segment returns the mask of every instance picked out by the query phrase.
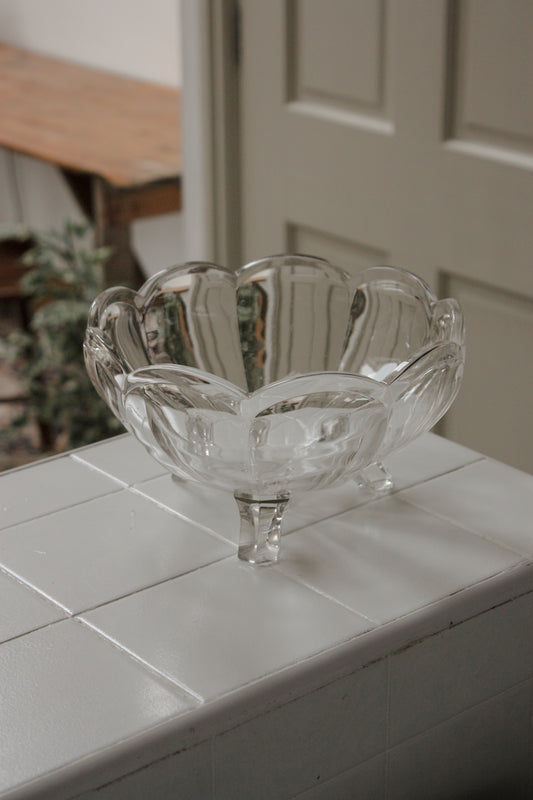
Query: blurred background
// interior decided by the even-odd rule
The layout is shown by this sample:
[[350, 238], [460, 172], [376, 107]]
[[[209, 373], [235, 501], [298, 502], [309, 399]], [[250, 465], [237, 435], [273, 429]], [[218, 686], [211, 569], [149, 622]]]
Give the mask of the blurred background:
[[[20, 330], [35, 338], [38, 329], [42, 349], [36, 354], [26, 338], [17, 351], [33, 358], [33, 372], [4, 357], [0, 377], [2, 438], [0, 467], [4, 468], [114, 432], [101, 408], [86, 408], [87, 430], [71, 413], [84, 390], [79, 373], [59, 376], [42, 357], [63, 340], [76, 341], [90, 295], [99, 281], [136, 283], [164, 267], [189, 259], [212, 259], [231, 267], [274, 252], [301, 251], [325, 257], [351, 271], [382, 262], [405, 267], [424, 277], [438, 295], [458, 298], [467, 320], [467, 366], [460, 396], [437, 430], [442, 435], [533, 473], [533, 0], [223, 0], [46, 0], [0, 0], [0, 44], [4, 47], [0, 70], [0, 222], [6, 226], [30, 226], [4, 242], [0, 270], [3, 293], [1, 324], [4, 337]], [[70, 72], [70, 101], [61, 104], [54, 93], [66, 74], [42, 63], [27, 68], [7, 46], [105, 73], [107, 85]], [[50, 264], [49, 241], [38, 240], [39, 231], [59, 231], [63, 256], [68, 238], [77, 240], [70, 263], [84, 263], [82, 281], [79, 269]], [[47, 407], [47, 417], [11, 430], [8, 424], [28, 408], [28, 376], [40, 375], [32, 408]], [[38, 270], [19, 298], [13, 292], [15, 263], [26, 252], [26, 271]], [[67, 217], [74, 225], [89, 219], [96, 227], [95, 240], [87, 246], [81, 228], [64, 229]], [[67, 269], [70, 289], [59, 286], [55, 270]], [[73, 364], [66, 345], [52, 357]], [[46, 393], [59, 388], [63, 405]], [[118, 75], [136, 83], [120, 86], [114, 82]], [[110, 245], [113, 255], [93, 248]]]
[[[180, 17], [180, 0], [77, 0], [73, 3], [66, 0], [0, 0], [0, 42], [54, 58], [167, 87], [179, 88], [182, 80]], [[66, 216], [76, 220], [83, 217], [81, 210], [59, 170], [49, 163], [2, 147], [0, 151], [0, 222], [23, 223], [42, 229], [61, 226]], [[181, 212], [135, 221], [132, 225], [133, 244], [146, 272], [152, 273], [182, 259], [183, 224]], [[178, 108], [176, 108], [176, 125], [174, 136], [178, 140]], [[84, 146], [90, 148], [90, 137]], [[147, 118], [146, 128], [152, 124]]]

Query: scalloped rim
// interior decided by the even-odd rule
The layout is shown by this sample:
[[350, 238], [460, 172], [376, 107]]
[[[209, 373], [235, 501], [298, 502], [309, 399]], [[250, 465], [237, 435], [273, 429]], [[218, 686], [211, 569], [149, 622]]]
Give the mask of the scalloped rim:
[[[303, 264], [320, 269], [326, 268], [350, 289], [369, 283], [373, 280], [390, 277], [391, 281], [400, 276], [404, 282], [416, 290], [416, 295], [424, 305], [431, 323], [436, 310], [453, 301], [455, 309], [460, 311], [459, 305], [450, 298], [438, 299], [423, 279], [404, 268], [385, 265], [375, 265], [364, 269], [353, 275], [319, 257], [302, 254], [278, 254], [255, 260], [246, 264], [235, 272], [213, 262], [191, 261], [161, 270], [149, 278], [137, 292], [122, 286], [110, 287], [98, 295], [93, 302], [89, 313], [87, 333], [92, 330], [108, 341], [99, 324], [101, 316], [115, 303], [125, 303], [141, 314], [150, 302], [153, 289], [163, 278], [167, 281], [191, 274], [213, 270], [227, 277], [237, 289], [265, 269], [269, 267], [280, 268], [292, 263]], [[168, 363], [149, 365], [130, 371], [131, 376], [152, 368], [178, 369], [185, 373], [189, 370], [191, 375], [206, 376], [211, 383], [218, 383], [235, 392], [242, 393], [242, 397], [251, 397], [271, 386], [282, 384], [295, 378], [322, 374], [351, 376], [369, 381], [376, 386], [392, 386], [398, 379], [403, 378], [416, 363], [432, 351], [448, 344], [450, 340], [442, 340], [416, 353], [408, 363], [400, 366], [385, 380], [381, 381], [355, 373], [336, 371], [324, 373], [306, 373], [299, 376], [289, 376], [265, 386], [255, 392], [247, 393], [235, 384], [201, 370]], [[456, 328], [464, 338], [462, 313]], [[464, 340], [456, 343], [462, 349], [464, 358]]]

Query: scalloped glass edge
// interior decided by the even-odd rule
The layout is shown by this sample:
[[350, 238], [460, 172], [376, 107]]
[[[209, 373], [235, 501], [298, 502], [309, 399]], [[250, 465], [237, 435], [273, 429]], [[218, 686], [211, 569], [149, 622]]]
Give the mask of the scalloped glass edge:
[[[97, 390], [124, 425], [162, 465], [179, 478], [212, 483], [235, 494], [241, 519], [241, 557], [256, 564], [278, 559], [281, 517], [291, 492], [325, 487], [352, 478], [379, 493], [390, 490], [392, 483], [380, 466], [384, 457], [433, 427], [453, 403], [461, 383], [465, 353], [463, 315], [454, 299], [437, 300], [424, 281], [408, 271], [393, 267], [368, 267], [355, 277], [315, 257], [288, 255], [254, 261], [234, 273], [217, 265], [194, 262], [164, 270], [149, 279], [137, 293], [123, 287], [108, 288], [95, 299], [90, 311], [84, 347], [87, 370]], [[293, 339], [302, 339], [303, 363], [313, 365], [317, 358], [294, 320], [304, 319], [307, 307], [320, 311], [322, 302], [332, 324], [334, 343], [322, 358], [326, 366], [337, 361], [337, 369], [318, 369], [284, 376], [250, 389], [251, 381], [264, 380], [272, 364], [283, 359]], [[380, 345], [390, 347], [392, 323], [379, 327], [375, 321], [388, 309], [399, 331], [424, 330], [414, 346], [400, 333], [392, 345], [401, 355], [381, 358]], [[181, 350], [192, 365], [165, 361], [178, 339], [189, 344]], [[289, 322], [269, 319], [280, 306], [286, 307], [289, 296], [293, 301]], [[368, 342], [361, 374], [348, 369], [359, 357], [358, 340]], [[262, 339], [243, 340], [254, 325], [267, 331]], [[206, 338], [206, 330], [213, 337], [212, 349], [192, 346]], [[222, 376], [192, 364], [217, 364]], [[248, 372], [244, 358], [251, 353], [255, 360]], [[320, 326], [320, 313], [309, 335], [313, 337]], [[263, 311], [250, 304], [249, 298], [263, 302]], [[244, 298], [246, 303], [243, 317], [236, 305]], [[173, 330], [161, 337], [162, 327]], [[372, 365], [379, 362], [379, 369], [372, 374]]]

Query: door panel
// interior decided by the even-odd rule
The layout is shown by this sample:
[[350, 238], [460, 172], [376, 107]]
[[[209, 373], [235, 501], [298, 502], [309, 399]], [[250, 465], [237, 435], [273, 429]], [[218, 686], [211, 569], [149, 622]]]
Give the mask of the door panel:
[[[313, 102], [356, 112], [377, 114], [384, 110], [384, 19], [384, 2], [356, 3], [351, 0], [333, 0], [330, 6], [330, 14], [324, 15], [323, 0], [306, 0], [289, 4], [286, 10], [287, 17], [288, 84], [289, 100]], [[358, 46], [354, 47], [353, 30], [358, 30]], [[343, 19], [343, 26], [339, 29], [338, 18]]]
[[449, 276], [442, 286], [447, 295], [455, 297], [461, 303], [468, 325], [467, 366], [461, 391], [455, 403], [453, 412], [445, 420], [446, 435], [457, 441], [466, 441], [479, 450], [486, 449], [485, 442], [489, 431], [492, 456], [509, 462], [521, 469], [531, 470], [531, 428], [525, 430], [515, 421], [533, 417], [533, 399], [531, 388], [533, 361], [530, 348], [524, 348], [524, 342], [530, 341], [533, 328], [533, 301], [519, 296], [454, 276]]
[[290, 252], [317, 255], [350, 272], [359, 271], [373, 265], [380, 264], [386, 264], [389, 260], [386, 252], [371, 248], [357, 242], [344, 238], [335, 236], [319, 230], [299, 225], [290, 225], [288, 233], [288, 248]]
[[[297, 250], [323, 255], [351, 271], [373, 263], [391, 263], [419, 273], [438, 291], [457, 296], [465, 305], [467, 332], [467, 365], [463, 390], [442, 425], [444, 435], [533, 472], [533, 268], [533, 92], [533, 0], [343, 0], [242, 0], [241, 110], [243, 251], [245, 261], [274, 252]], [[497, 426], [492, 418], [496, 408], [500, 411]]]
[[[492, 0], [488, 4], [468, 0], [457, 5], [454, 11], [454, 23], [452, 33], [453, 55], [453, 111], [450, 121], [451, 125], [450, 136], [458, 139], [486, 143], [527, 153], [533, 153], [533, 107], [530, 98], [533, 81], [533, 60], [530, 53], [533, 27], [533, 3], [520, 1], [508, 3], [504, 0]], [[511, 48], [498, 46], [501, 40], [515, 45]]]

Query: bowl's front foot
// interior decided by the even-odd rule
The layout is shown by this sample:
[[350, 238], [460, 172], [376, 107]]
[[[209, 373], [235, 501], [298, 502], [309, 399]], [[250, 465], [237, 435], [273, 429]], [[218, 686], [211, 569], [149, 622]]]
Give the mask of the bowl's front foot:
[[279, 495], [272, 499], [260, 499], [254, 498], [250, 495], [235, 492], [235, 498], [239, 509], [240, 519], [240, 535], [238, 557], [242, 560], [255, 565], [266, 565], [275, 563], [279, 560], [282, 517], [289, 499], [289, 495]]
[[394, 489], [394, 483], [391, 475], [381, 462], [374, 462], [356, 474], [356, 480], [359, 486], [369, 489], [375, 495], [380, 496], [389, 494]]

